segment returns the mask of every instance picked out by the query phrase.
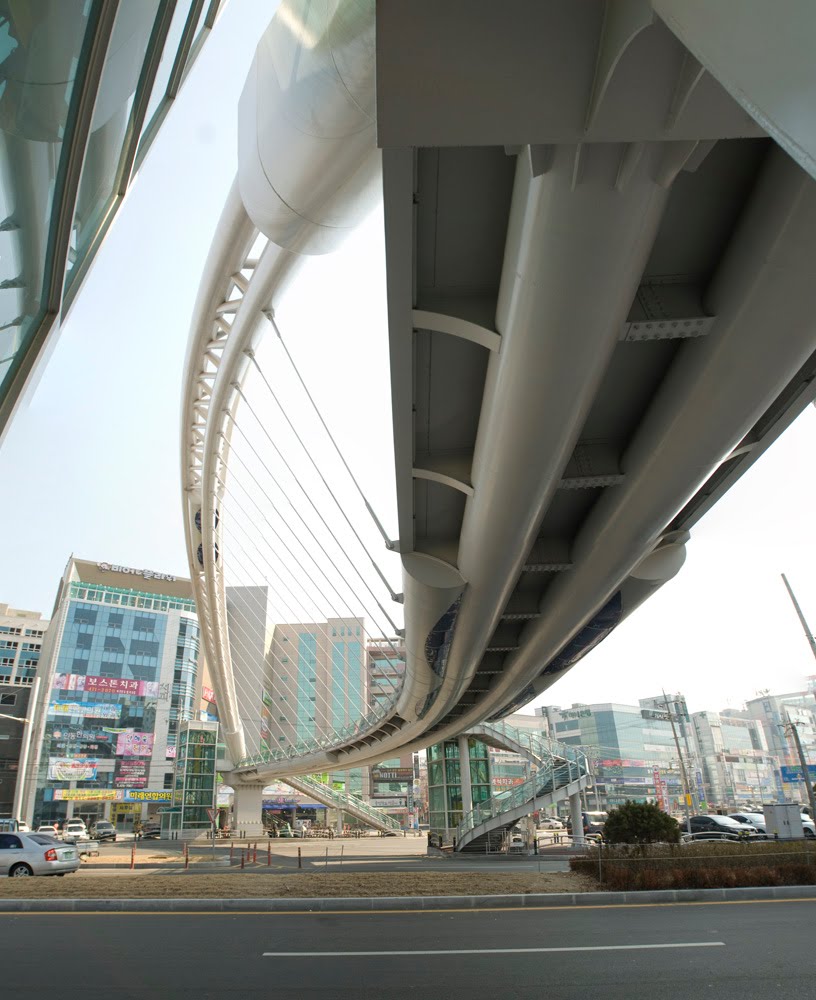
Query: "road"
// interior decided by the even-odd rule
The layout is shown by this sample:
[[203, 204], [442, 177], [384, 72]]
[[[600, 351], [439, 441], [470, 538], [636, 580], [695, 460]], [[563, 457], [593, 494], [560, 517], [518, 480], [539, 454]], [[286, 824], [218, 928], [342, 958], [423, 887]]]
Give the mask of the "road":
[[53, 1000], [54, 996], [87, 1000], [217, 1000], [274, 996], [278, 1000], [416, 1000], [478, 1000], [492, 995], [507, 1000], [546, 996], [558, 1000], [585, 1000], [588, 995], [620, 1000], [643, 997], [653, 1000], [764, 1000], [768, 997], [809, 997], [816, 966], [811, 940], [816, 901], [801, 901], [519, 910], [311, 914], [28, 914], [0, 915], [0, 980], [4, 995], [20, 1000]]

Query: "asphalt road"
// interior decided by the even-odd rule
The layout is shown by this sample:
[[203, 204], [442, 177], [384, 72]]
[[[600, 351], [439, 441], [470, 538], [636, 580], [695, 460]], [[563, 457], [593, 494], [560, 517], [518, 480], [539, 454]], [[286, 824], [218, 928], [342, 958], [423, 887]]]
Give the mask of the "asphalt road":
[[24, 1000], [111, 1000], [218, 1000], [272, 996], [279, 1000], [406, 1000], [480, 1000], [485, 997], [567, 1000], [596, 996], [611, 1000], [698, 1000], [755, 1000], [810, 996], [816, 965], [812, 943], [816, 901], [688, 905], [564, 908], [533, 910], [302, 914], [104, 914], [0, 914], [0, 983], [3, 995]]

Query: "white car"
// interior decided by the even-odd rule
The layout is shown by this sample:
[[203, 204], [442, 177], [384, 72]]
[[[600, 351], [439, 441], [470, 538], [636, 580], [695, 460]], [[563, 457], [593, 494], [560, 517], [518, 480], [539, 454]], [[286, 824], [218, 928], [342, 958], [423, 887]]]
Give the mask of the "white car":
[[543, 830], [557, 830], [559, 831], [564, 829], [564, 824], [558, 819], [549, 817], [540, 818], [538, 825], [538, 829]]
[[40, 824], [37, 829], [37, 834], [42, 834], [50, 836], [57, 840], [61, 839], [61, 835], [55, 825], [51, 824]]
[[80, 866], [79, 850], [74, 846], [61, 844], [46, 834], [25, 834], [19, 833], [0, 833], [0, 875], [6, 874], [12, 877], [25, 877], [37, 875], [47, 875], [62, 876], [76, 871]]
[[65, 843], [77, 843], [78, 841], [90, 839], [84, 822], [80, 821], [70, 820], [64, 824], [62, 838]]

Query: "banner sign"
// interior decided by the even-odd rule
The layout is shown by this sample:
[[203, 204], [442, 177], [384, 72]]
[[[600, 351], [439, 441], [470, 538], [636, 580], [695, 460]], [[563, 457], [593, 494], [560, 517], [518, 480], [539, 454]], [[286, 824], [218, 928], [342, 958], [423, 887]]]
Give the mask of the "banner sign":
[[[780, 770], [783, 783], [791, 783], [804, 782], [803, 770], [801, 766], [781, 766]], [[812, 782], [816, 780], [816, 765], [808, 764], [808, 772]]]
[[98, 760], [91, 758], [82, 759], [78, 758], [49, 757], [48, 770], [47, 774], [48, 780], [63, 781], [75, 781], [94, 780], [97, 776], [97, 770]]
[[402, 807], [406, 807], [406, 797], [392, 797], [386, 798], [372, 797], [370, 804], [377, 808]]
[[519, 784], [523, 784], [526, 779], [523, 777], [496, 777], [494, 776], [492, 780], [492, 785], [502, 787], [514, 786]]
[[110, 789], [45, 789], [45, 801], [111, 801], [128, 802], [151, 801], [170, 801], [172, 797], [172, 790], [121, 789], [114, 788]]
[[68, 674], [59, 674], [54, 677], [53, 686], [54, 690], [81, 691], [98, 693], [112, 692], [118, 694], [127, 694], [151, 698], [158, 698], [159, 692], [159, 686], [157, 682], [122, 678], [114, 678]]
[[165, 753], [165, 757], [168, 759], [172, 759], [176, 758], [176, 745], [167, 745]]
[[657, 800], [659, 808], [664, 811], [667, 811], [667, 797], [665, 792], [665, 788], [661, 780], [660, 769], [656, 767], [653, 770], [653, 780], [655, 787]]
[[212, 704], [216, 704], [216, 698], [213, 689], [203, 684], [202, 689], [202, 699]]
[[391, 769], [375, 768], [371, 768], [371, 778], [373, 781], [390, 782], [405, 782], [413, 780], [413, 769], [409, 767], [407, 768], [395, 768]]
[[148, 765], [146, 760], [123, 760], [117, 761], [114, 783], [115, 787], [122, 787], [139, 788], [146, 787], [148, 781], [147, 770]]
[[118, 719], [122, 710], [122, 704], [66, 703], [55, 702], [49, 706], [49, 712], [56, 714], [100, 718]]
[[134, 732], [123, 732], [118, 735], [117, 739], [116, 752], [117, 756], [127, 756], [148, 757], [152, 756], [154, 738], [154, 734], [150, 733]]

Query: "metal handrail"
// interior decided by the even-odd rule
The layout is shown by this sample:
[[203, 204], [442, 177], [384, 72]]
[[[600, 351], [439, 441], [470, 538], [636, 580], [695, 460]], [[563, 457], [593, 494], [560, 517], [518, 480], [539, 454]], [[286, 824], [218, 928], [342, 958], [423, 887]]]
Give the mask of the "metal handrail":
[[477, 805], [469, 812], [465, 814], [456, 831], [457, 843], [466, 834], [487, 820], [508, 812], [541, 796], [570, 784], [588, 774], [587, 757], [581, 750], [547, 739], [542, 741], [542, 745], [546, 743], [551, 756], [538, 770], [534, 776], [513, 788], [499, 793]]
[[389, 702], [385, 704], [381, 703], [357, 722], [345, 726], [341, 729], [335, 730], [330, 736], [309, 738], [289, 745], [284, 749], [276, 750], [265, 750], [260, 753], [242, 758], [235, 764], [235, 769], [257, 767], [269, 763], [276, 763], [302, 756], [308, 753], [331, 750], [344, 745], [350, 738], [363, 736], [377, 727], [395, 707], [405, 679], [403, 674], [399, 685], [395, 690]]
[[302, 784], [330, 799], [337, 808], [345, 808], [349, 811], [355, 809], [384, 825], [395, 832], [401, 831], [400, 823], [391, 817], [351, 795], [337, 791], [309, 776], [298, 776], [297, 781]]

